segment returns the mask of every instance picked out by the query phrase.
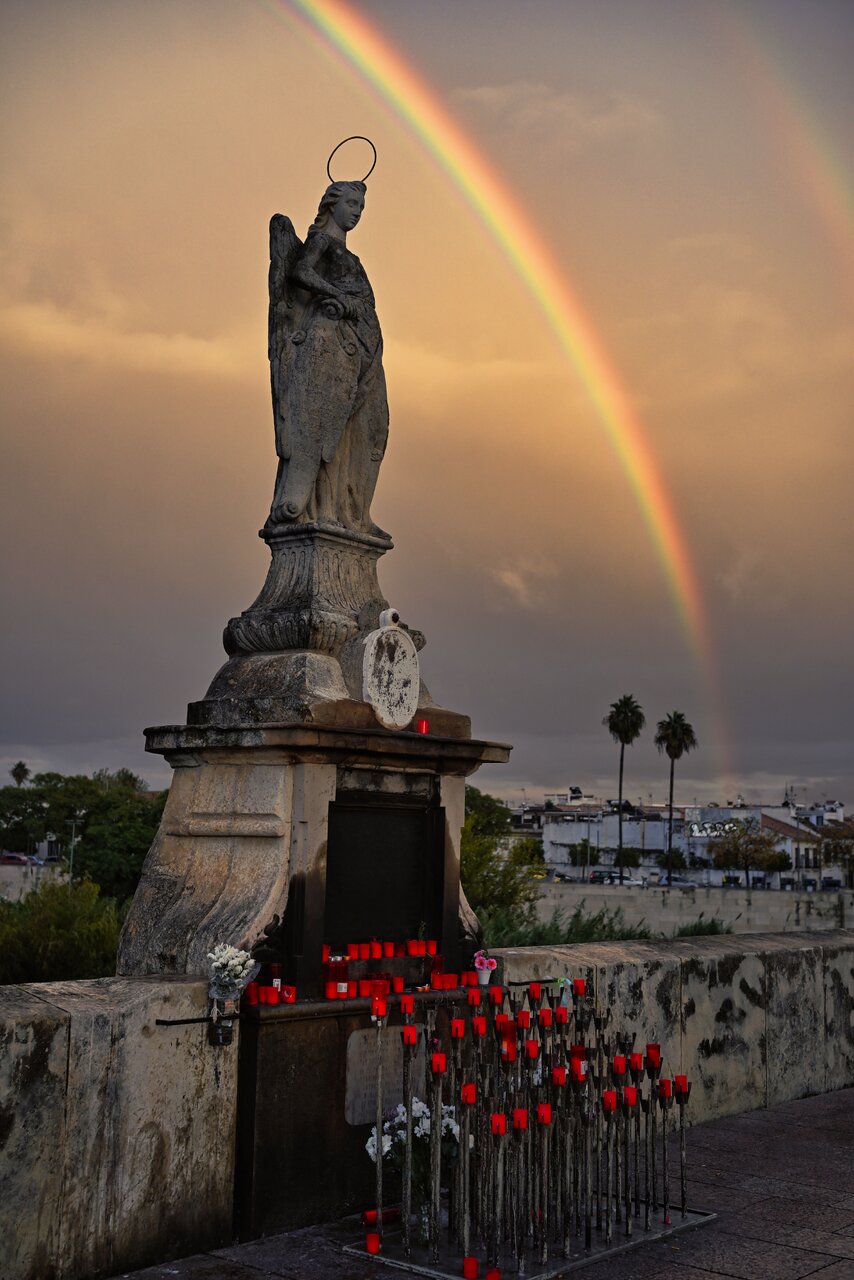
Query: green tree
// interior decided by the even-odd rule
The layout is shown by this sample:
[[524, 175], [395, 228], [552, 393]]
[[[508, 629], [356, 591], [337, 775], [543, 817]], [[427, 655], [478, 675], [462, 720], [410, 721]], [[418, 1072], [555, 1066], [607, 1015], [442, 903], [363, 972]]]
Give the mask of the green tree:
[[30, 770], [24, 761], [19, 760], [10, 771], [10, 773], [15, 782], [16, 786], [20, 788], [26, 782], [30, 775]]
[[49, 881], [14, 904], [0, 900], [0, 984], [24, 983], [95, 978], [114, 975], [119, 932], [119, 918], [115, 902], [100, 897], [98, 887], [89, 880], [76, 883]]
[[471, 786], [466, 786], [466, 815], [461, 837], [461, 881], [469, 902], [475, 912], [485, 917], [498, 911], [509, 911], [527, 919], [539, 894], [537, 883], [531, 876], [532, 858], [536, 858], [538, 842], [534, 840], [519, 840], [506, 851], [501, 847], [510, 832], [510, 815], [505, 804]]
[[571, 865], [575, 867], [584, 866], [597, 866], [599, 861], [599, 852], [591, 846], [589, 841], [586, 837], [580, 841], [566, 846]]
[[720, 869], [736, 869], [745, 871], [747, 889], [751, 887], [750, 875], [751, 869], [769, 872], [790, 869], [791, 859], [779, 846], [779, 837], [769, 830], [764, 830], [756, 818], [734, 821], [731, 829], [713, 840], [711, 847], [714, 866]]
[[608, 715], [602, 720], [612, 737], [620, 746], [618, 786], [618, 845], [617, 864], [619, 868], [619, 882], [623, 883], [623, 784], [625, 748], [633, 744], [641, 734], [645, 724], [645, 716], [643, 710], [632, 695], [624, 695], [612, 704]]
[[660, 752], [665, 752], [670, 760], [669, 783], [668, 850], [668, 885], [672, 884], [673, 821], [673, 803], [675, 762], [699, 745], [693, 728], [681, 711], [674, 711], [658, 722], [654, 743]]

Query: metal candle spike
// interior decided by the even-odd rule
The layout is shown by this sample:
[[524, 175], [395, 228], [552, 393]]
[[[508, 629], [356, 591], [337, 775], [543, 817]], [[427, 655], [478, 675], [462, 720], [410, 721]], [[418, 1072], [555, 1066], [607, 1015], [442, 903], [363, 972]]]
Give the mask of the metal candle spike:
[[680, 1158], [681, 1215], [684, 1220], [687, 1216], [687, 1167], [685, 1129], [685, 1111], [690, 1095], [691, 1083], [686, 1080], [683, 1088], [678, 1089], [676, 1093], [676, 1100], [679, 1106]]
[[[662, 1112], [662, 1187], [663, 1221], [666, 1226], [671, 1224], [669, 1208], [669, 1163], [667, 1138], [668, 1120], [668, 1114], [673, 1102], [672, 1094], [668, 1091], [659, 1093], [658, 1101]], [[670, 1080], [661, 1082], [662, 1086], [671, 1084]]]

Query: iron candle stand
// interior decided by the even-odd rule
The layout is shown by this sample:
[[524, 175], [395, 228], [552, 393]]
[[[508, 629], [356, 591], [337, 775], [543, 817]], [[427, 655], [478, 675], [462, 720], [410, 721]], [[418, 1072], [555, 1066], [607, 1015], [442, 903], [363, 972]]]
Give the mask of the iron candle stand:
[[683, 1077], [677, 1077], [675, 1095], [679, 1110], [680, 1166], [681, 1215], [684, 1220], [687, 1216], [687, 1172], [685, 1110], [690, 1096], [691, 1084]]

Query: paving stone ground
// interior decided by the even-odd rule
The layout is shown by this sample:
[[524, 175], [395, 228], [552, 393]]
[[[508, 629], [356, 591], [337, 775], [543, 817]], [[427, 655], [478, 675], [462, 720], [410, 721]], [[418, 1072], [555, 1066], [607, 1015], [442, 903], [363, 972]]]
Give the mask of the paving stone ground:
[[[700, 1125], [688, 1133], [689, 1205], [717, 1213], [716, 1222], [663, 1242], [645, 1244], [634, 1251], [576, 1272], [585, 1280], [719, 1280], [720, 1276], [743, 1280], [854, 1280], [854, 1088]], [[355, 1243], [361, 1236], [356, 1219], [295, 1231], [125, 1274], [135, 1280], [318, 1280], [390, 1280], [404, 1273], [342, 1254], [341, 1243]]]

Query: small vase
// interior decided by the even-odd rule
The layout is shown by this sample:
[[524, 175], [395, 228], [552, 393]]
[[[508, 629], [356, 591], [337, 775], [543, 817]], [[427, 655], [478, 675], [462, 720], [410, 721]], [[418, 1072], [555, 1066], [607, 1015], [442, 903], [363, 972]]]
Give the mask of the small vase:
[[479, 986], [486, 986], [490, 984], [492, 971], [488, 969], [477, 969], [478, 979]]

